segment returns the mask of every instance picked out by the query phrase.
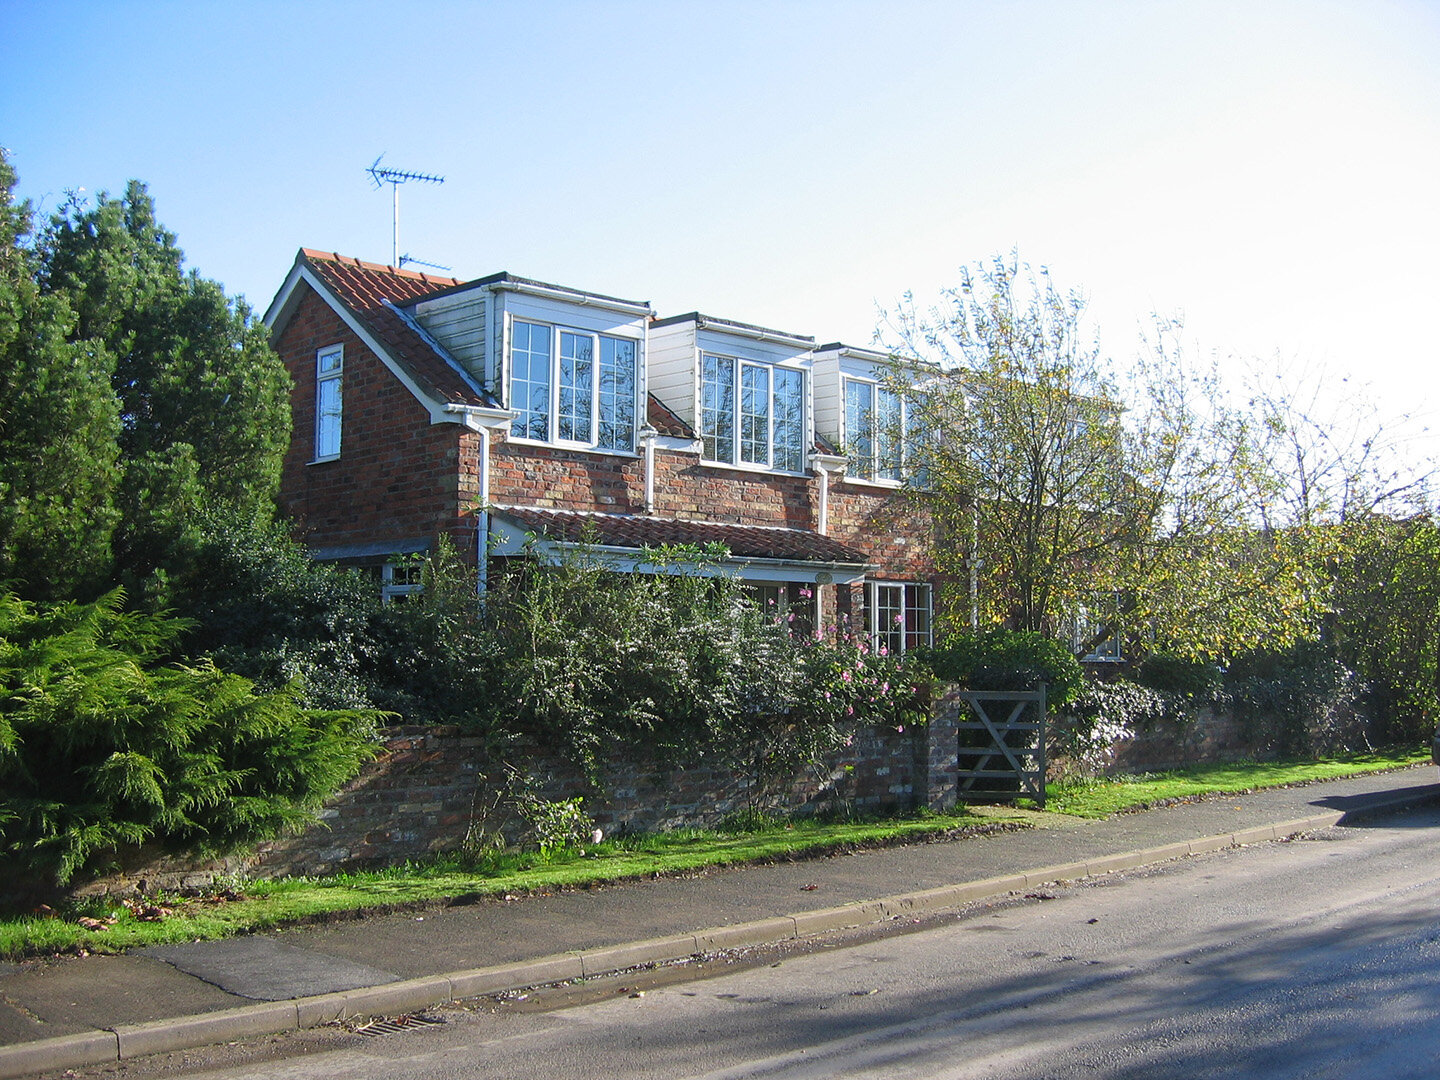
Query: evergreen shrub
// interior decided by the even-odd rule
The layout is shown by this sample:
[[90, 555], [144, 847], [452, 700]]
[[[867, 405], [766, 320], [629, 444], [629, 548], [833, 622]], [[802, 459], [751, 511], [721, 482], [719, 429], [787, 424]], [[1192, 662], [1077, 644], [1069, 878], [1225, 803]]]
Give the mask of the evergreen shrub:
[[250, 681], [203, 661], [187, 664], [166, 663], [186, 624], [165, 616], [124, 612], [119, 591], [91, 604], [34, 605], [0, 592], [0, 869], [39, 890], [64, 886], [105, 867], [116, 855], [144, 844], [202, 854], [229, 851], [310, 823], [322, 800], [352, 776], [375, 749], [373, 713], [304, 710], [289, 690], [258, 694]]

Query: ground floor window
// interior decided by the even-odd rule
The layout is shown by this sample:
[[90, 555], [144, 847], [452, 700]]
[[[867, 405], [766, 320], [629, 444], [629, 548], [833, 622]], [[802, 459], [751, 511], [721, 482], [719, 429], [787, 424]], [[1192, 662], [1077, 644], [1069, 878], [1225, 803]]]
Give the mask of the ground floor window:
[[379, 589], [382, 600], [387, 604], [404, 602], [409, 596], [423, 591], [423, 562], [417, 558], [359, 567], [359, 571]]
[[746, 585], [747, 591], [761, 609], [788, 623], [794, 636], [813, 636], [817, 625], [816, 588], [813, 584], [793, 583], [755, 583]]
[[1120, 608], [1120, 594], [1108, 594], [1092, 597], [1088, 603], [1077, 605], [1067, 622], [1066, 628], [1072, 649], [1084, 663], [1114, 663], [1124, 661], [1123, 646], [1120, 634], [1113, 628], [1117, 625]]
[[868, 589], [869, 628], [873, 647], [893, 655], [932, 645], [932, 587], [926, 583], [903, 583], [871, 582]]

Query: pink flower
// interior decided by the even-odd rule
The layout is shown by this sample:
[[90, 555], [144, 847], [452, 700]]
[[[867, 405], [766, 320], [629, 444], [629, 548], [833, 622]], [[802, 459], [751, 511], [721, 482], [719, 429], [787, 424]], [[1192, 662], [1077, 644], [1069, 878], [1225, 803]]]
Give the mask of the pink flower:
[[895, 729], [897, 733], [903, 733], [905, 729], [904, 725], [903, 724], [897, 725], [896, 729]]

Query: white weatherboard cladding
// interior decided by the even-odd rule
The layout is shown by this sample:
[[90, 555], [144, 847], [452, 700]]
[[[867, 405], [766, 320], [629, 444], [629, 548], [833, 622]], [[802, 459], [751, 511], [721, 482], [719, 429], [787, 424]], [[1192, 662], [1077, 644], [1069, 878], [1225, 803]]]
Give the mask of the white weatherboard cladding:
[[648, 366], [650, 392], [693, 428], [698, 426], [696, 404], [699, 362], [695, 346], [695, 327], [693, 323], [686, 322], [653, 328], [650, 333]]
[[486, 385], [486, 351], [487, 293], [482, 290], [474, 290], [420, 302], [415, 308], [415, 319], [480, 385]]
[[843, 446], [843, 398], [841, 388], [840, 361], [836, 353], [817, 354], [812, 365], [813, 397], [816, 433], [837, 446]]

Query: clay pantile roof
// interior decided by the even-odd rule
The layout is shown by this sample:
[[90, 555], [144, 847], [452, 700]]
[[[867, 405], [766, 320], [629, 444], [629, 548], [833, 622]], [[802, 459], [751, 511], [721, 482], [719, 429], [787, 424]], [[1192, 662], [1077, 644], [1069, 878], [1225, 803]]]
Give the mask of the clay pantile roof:
[[662, 436], [693, 440], [697, 437], [694, 431], [675, 413], [652, 393], [648, 395], [647, 422]]
[[558, 542], [590, 542], [605, 546], [636, 549], [666, 545], [721, 545], [735, 558], [756, 558], [864, 566], [869, 560], [865, 553], [815, 532], [789, 528], [535, 508], [506, 506], [495, 508], [494, 513], [539, 536]]
[[301, 254], [309, 267], [419, 387], [442, 402], [493, 407], [495, 402], [478, 389], [431, 344], [429, 340], [390, 305], [404, 306], [430, 295], [463, 284], [459, 279], [403, 270], [305, 248]]

